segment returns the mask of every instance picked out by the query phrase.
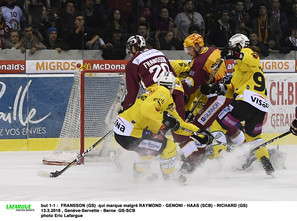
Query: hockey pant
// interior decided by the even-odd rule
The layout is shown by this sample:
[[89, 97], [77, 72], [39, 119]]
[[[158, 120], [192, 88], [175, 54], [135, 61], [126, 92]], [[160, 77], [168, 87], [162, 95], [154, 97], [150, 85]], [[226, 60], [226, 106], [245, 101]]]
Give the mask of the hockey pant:
[[163, 175], [171, 175], [175, 170], [175, 166], [176, 144], [172, 140], [168, 139], [164, 136], [161, 135], [145, 136], [141, 138], [137, 138], [129, 136], [125, 136], [119, 135], [115, 133], [115, 139], [125, 150], [137, 152], [137, 156], [134, 165], [134, 169], [138, 172], [150, 172], [150, 166], [152, 159], [156, 156], [160, 156], [159, 160], [160, 164], [161, 172], [162, 170]]
[[[266, 113], [259, 110], [246, 102], [234, 100], [229, 106], [229, 112], [225, 112], [224, 114], [220, 114], [216, 121], [212, 124], [211, 129], [212, 134], [219, 136], [224, 137], [223, 135], [227, 133], [230, 128], [234, 128], [239, 123], [243, 121], [246, 123], [244, 127], [245, 131], [244, 137], [247, 143], [251, 143], [257, 140], [261, 139], [263, 121]], [[263, 147], [255, 151], [255, 154], [260, 161], [261, 157], [265, 156], [269, 159], [268, 151], [266, 147]], [[237, 144], [244, 141], [244, 140], [239, 133], [238, 137], [232, 139], [237, 140]], [[226, 148], [221, 145], [217, 145], [215, 148], [214, 146], [215, 152]]]

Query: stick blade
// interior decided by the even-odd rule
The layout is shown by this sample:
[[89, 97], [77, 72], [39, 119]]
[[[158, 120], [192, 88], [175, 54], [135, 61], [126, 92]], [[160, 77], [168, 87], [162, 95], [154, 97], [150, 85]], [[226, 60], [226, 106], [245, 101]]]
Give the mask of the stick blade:
[[37, 171], [37, 175], [43, 177], [51, 177], [51, 173], [47, 171], [43, 171], [39, 170], [41, 171]]

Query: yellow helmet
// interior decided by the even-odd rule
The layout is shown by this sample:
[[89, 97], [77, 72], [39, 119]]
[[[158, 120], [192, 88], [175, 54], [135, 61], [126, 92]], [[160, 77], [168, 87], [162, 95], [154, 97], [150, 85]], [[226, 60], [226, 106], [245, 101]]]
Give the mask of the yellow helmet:
[[190, 47], [195, 47], [195, 44], [197, 44], [201, 47], [205, 46], [204, 45], [204, 41], [202, 36], [198, 34], [194, 33], [190, 35], [184, 40], [184, 46], [185, 48]]
[[190, 70], [190, 67], [187, 62], [186, 62], [182, 60], [173, 60], [175, 61], [171, 61], [170, 63], [174, 70], [177, 76], [179, 77], [181, 73], [187, 72], [187, 74]]

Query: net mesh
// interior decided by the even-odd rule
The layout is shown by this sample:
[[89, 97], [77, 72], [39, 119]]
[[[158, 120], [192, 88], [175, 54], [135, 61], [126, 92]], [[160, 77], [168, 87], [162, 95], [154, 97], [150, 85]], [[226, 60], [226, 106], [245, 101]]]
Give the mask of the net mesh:
[[[81, 79], [84, 75], [84, 144], [85, 150], [93, 144], [111, 129], [117, 113], [115, 113], [114, 106], [117, 102], [121, 102], [125, 89], [125, 84], [124, 75], [119, 73], [85, 73], [82, 75], [80, 71], [76, 71], [74, 77], [73, 85], [71, 91], [65, 116], [61, 132], [55, 150], [48, 156], [44, 157], [43, 162], [46, 164], [61, 165], [66, 164], [74, 160], [80, 151], [81, 133]], [[106, 142], [103, 143], [90, 152], [86, 157], [87, 158], [95, 159], [101, 155], [103, 149], [106, 149]], [[108, 145], [110, 145], [110, 139], [106, 139], [109, 141]]]

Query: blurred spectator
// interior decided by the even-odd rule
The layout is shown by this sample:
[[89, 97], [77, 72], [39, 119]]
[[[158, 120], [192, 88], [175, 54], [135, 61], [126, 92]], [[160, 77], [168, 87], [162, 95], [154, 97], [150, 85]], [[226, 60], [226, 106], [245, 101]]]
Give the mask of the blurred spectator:
[[56, 49], [58, 53], [60, 53], [64, 50], [69, 50], [69, 45], [65, 42], [59, 39], [58, 38], [58, 32], [56, 28], [54, 27], [52, 27], [47, 30], [47, 37], [44, 41], [44, 43], [47, 49]]
[[280, 53], [281, 48], [280, 45], [281, 44], [277, 44], [275, 38], [273, 37], [268, 37], [267, 44], [270, 54], [276, 53]]
[[234, 34], [239, 33], [241, 33], [245, 35], [249, 35], [248, 34], [252, 29], [248, 26], [250, 26], [251, 19], [250, 21], [250, 15], [244, 11], [244, 2], [241, 0], [236, 1], [236, 2], [234, 10], [232, 10], [231, 15], [231, 23], [233, 27], [234, 25]]
[[164, 31], [172, 31], [174, 26], [174, 24], [173, 20], [169, 15], [168, 9], [165, 7], [164, 7], [160, 9], [160, 13], [158, 18], [159, 19], [155, 20], [154, 28], [155, 30]]
[[3, 48], [4, 39], [6, 39], [10, 28], [7, 26], [3, 17], [2, 9], [0, 7], [0, 48]]
[[[109, 24], [106, 26], [108, 27], [106, 31], [108, 34], [112, 34], [114, 29], [119, 30], [120, 30], [121, 34], [127, 34], [128, 30], [127, 28], [127, 24], [121, 17], [121, 12], [117, 9], [115, 9], [111, 14], [109, 21]], [[113, 36], [107, 36], [111, 38]]]
[[138, 28], [139, 24], [145, 24], [145, 25], [150, 32], [151, 25], [150, 21], [146, 19], [146, 17], [142, 15], [141, 14], [138, 18], [138, 20], [133, 22], [130, 26], [130, 33], [134, 33], [138, 32]]
[[288, 18], [289, 25], [290, 29], [292, 27], [297, 27], [297, 1], [295, 1], [292, 5], [291, 13]]
[[23, 12], [20, 7], [16, 5], [16, 1], [14, 0], [6, 0], [6, 6], [1, 7], [2, 9], [3, 17], [6, 22], [6, 24], [12, 29], [19, 30], [23, 29], [22, 28], [25, 24], [25, 20], [26, 20], [24, 15]]
[[233, 10], [234, 6], [233, 0], [212, 0], [213, 10], [214, 14], [214, 18], [218, 18], [219, 16], [219, 12], [221, 12], [223, 10], [227, 10], [231, 12]]
[[252, 25], [254, 32], [255, 30], [258, 34], [258, 39], [259, 41], [265, 43], [263, 44], [267, 44], [267, 42], [268, 36], [272, 35], [276, 40], [276, 43], [279, 43], [282, 35], [281, 28], [279, 24], [276, 19], [268, 14], [268, 13], [266, 4], [260, 4], [259, 9], [259, 16], [253, 20], [253, 25]]
[[21, 45], [16, 43], [18, 43], [20, 39], [19, 38], [19, 34], [17, 30], [10, 29], [10, 31], [8, 33], [8, 38], [4, 39], [4, 48], [9, 49], [18, 49], [20, 46]]
[[188, 30], [191, 25], [197, 25], [200, 29], [199, 35], [200, 33], [204, 38], [205, 34], [205, 25], [204, 20], [200, 13], [196, 12], [193, 11], [194, 7], [193, 1], [189, 0], [187, 0], [185, 4], [184, 5], [184, 12], [179, 13], [175, 18], [174, 22], [175, 24], [179, 29], [183, 40], [189, 35]]
[[69, 34], [75, 27], [74, 20], [75, 22], [75, 14], [76, 10], [74, 2], [70, 0], [71, 1], [66, 1], [66, 6], [62, 12], [61, 10], [60, 16], [60, 20], [58, 21], [57, 28], [58, 29], [60, 33], [59, 34], [60, 38], [65, 39], [63, 40], [69, 41]]
[[272, 0], [271, 3], [271, 7], [270, 14], [276, 19], [279, 24], [281, 28], [282, 34], [281, 40], [282, 39], [283, 39], [287, 36], [288, 32], [288, 19], [286, 13], [279, 8], [281, 8], [280, 1], [278, 0]]
[[123, 20], [128, 21], [129, 17], [134, 14], [138, 12], [139, 11], [138, 8], [133, 8], [133, 6], [137, 6], [138, 4], [138, 0], [114, 0], [112, 1], [107, 1], [108, 9], [108, 11], [109, 13], [115, 10], [116, 9], [121, 10], [119, 11], [123, 14], [122, 15]]
[[250, 18], [253, 18], [257, 16], [258, 12], [257, 13], [257, 8], [258, 6], [251, 0], [244, 0], [243, 3], [244, 1], [244, 6], [245, 12], [249, 14]]
[[297, 27], [292, 27], [291, 29], [291, 33], [289, 37], [286, 38], [282, 46], [282, 49], [283, 53], [289, 53], [291, 51], [297, 51]]
[[21, 51], [24, 53], [26, 49], [28, 49], [30, 50], [30, 54], [33, 54], [38, 50], [46, 49], [46, 47], [42, 42], [43, 39], [41, 34], [36, 30], [32, 29], [32, 26], [28, 26], [24, 28], [24, 35], [19, 42]]
[[196, 3], [194, 3], [198, 5], [197, 7], [196, 5], [197, 12], [198, 10], [201, 14], [204, 20], [205, 24], [205, 33], [207, 36], [207, 34], [212, 27], [212, 26], [214, 23], [214, 12], [213, 7], [211, 3], [213, 2], [208, 0], [203, 0], [201, 1], [196, 1]]
[[150, 33], [150, 29], [145, 25], [147, 24], [141, 23], [138, 25], [137, 35], [138, 34], [144, 37], [146, 41], [147, 47], [148, 48], [152, 48], [154, 43], [153, 44], [154, 40]]
[[28, 12], [31, 22], [31, 24], [32, 28], [36, 29], [42, 34], [43, 38], [46, 38], [46, 33], [48, 28], [51, 27], [50, 9], [45, 7], [41, 1], [42, 0], [38, 0], [35, 4], [30, 5], [29, 8]]
[[258, 39], [258, 36], [256, 32], [251, 32], [249, 36], [250, 44], [250, 48], [254, 51], [256, 52], [261, 56], [265, 57], [269, 56], [270, 53], [267, 45], [262, 42], [261, 43]]
[[126, 42], [122, 35], [123, 34], [121, 30], [122, 29], [115, 29], [115, 28], [111, 31], [112, 33], [112, 38], [109, 45], [104, 49], [103, 50], [102, 57], [107, 60], [121, 60], [125, 59], [126, 55]]
[[88, 30], [87, 26], [86, 28], [85, 26], [85, 22], [84, 18], [81, 14], [77, 14], [75, 17], [75, 21], [74, 22], [75, 26], [73, 30], [70, 33], [69, 37], [70, 45], [71, 49], [93, 49], [97, 46], [96, 43], [99, 39], [99, 35], [95, 32], [91, 30]]
[[100, 33], [101, 36], [102, 34], [103, 36], [106, 23], [106, 20], [104, 20], [105, 18], [101, 16], [101, 15], [98, 10], [97, 12], [95, 9], [95, 0], [85, 0], [84, 11], [85, 22], [85, 26], [88, 30], [92, 32], [96, 32]]
[[218, 19], [210, 30], [208, 34], [207, 39], [209, 45], [217, 47], [222, 48], [228, 45], [229, 38], [233, 35], [233, 31], [231, 30], [230, 21], [230, 12], [227, 10], [223, 10], [219, 19]]
[[173, 4], [171, 0], [153, 0], [152, 3], [152, 21], [154, 24], [158, 22], [162, 13], [162, 9], [165, 8], [167, 9], [168, 17], [173, 18], [177, 15], [176, 14]]
[[163, 31], [160, 35], [160, 39], [159, 36], [156, 36], [156, 49], [161, 50], [183, 50], [183, 43], [182, 39], [177, 39], [174, 35], [172, 31]]

